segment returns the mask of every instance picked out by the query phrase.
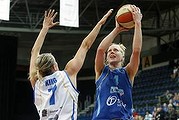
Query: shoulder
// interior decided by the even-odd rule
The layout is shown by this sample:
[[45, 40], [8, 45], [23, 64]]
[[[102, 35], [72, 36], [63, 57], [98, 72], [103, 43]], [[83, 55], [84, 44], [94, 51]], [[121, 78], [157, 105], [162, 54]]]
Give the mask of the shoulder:
[[110, 72], [110, 69], [108, 65], [105, 65], [103, 69], [101, 74], [106, 74], [104, 73]]
[[96, 78], [96, 82], [106, 77], [110, 71], [109, 68], [109, 66], [107, 65], [105, 66], [104, 67], [101, 73], [100, 73], [98, 78]]

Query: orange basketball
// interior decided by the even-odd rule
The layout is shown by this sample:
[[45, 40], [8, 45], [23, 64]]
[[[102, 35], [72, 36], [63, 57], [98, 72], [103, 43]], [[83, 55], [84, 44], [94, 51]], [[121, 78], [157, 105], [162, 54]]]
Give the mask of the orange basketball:
[[116, 19], [118, 23], [119, 24], [125, 28], [129, 28], [129, 29], [134, 27], [135, 24], [133, 20], [132, 13], [131, 14], [132, 8], [131, 10], [130, 4], [125, 4], [127, 5], [123, 5], [118, 11], [116, 15], [117, 18]]

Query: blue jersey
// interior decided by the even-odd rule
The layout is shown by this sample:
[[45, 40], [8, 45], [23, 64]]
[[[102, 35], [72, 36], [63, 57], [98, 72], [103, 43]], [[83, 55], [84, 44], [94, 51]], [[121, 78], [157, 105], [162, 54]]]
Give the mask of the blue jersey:
[[124, 68], [117, 68], [114, 70], [110, 70], [109, 66], [105, 66], [105, 67], [101, 75], [97, 81], [96, 84], [96, 101], [93, 116], [92, 120], [110, 120], [114, 119], [119, 120], [133, 120], [132, 109], [132, 86], [126, 71]]

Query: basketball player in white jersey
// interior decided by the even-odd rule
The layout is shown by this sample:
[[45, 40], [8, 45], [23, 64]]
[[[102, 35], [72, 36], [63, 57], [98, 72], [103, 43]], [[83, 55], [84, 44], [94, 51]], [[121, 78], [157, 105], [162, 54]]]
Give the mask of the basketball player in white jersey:
[[53, 22], [53, 21], [57, 14], [58, 13], [53, 10], [49, 10], [49, 12], [45, 11], [44, 21], [43, 22], [43, 26], [36, 40], [32, 49], [31, 54], [29, 73], [29, 78], [32, 86], [34, 90], [34, 96], [35, 100], [34, 101], [40, 117], [40, 120], [76, 120], [77, 118], [77, 109], [78, 97], [79, 93], [76, 88], [77, 88], [76, 84], [77, 80], [77, 75], [80, 70], [81, 69], [85, 59], [87, 52], [88, 51], [95, 40], [101, 28], [101, 27], [106, 21], [112, 12], [111, 8], [96, 25], [86, 38], [83, 40], [81, 45], [75, 55], [74, 58], [69, 61], [66, 66], [64, 70], [59, 70], [58, 65], [54, 57], [51, 53], [46, 53], [40, 54], [40, 51], [44, 41], [46, 35], [49, 29], [58, 24], [58, 22]]

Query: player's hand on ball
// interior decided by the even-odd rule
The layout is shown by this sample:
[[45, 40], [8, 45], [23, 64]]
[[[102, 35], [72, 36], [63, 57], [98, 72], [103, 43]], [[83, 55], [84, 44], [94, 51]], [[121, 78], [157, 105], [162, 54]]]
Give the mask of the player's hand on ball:
[[130, 28], [126, 28], [124, 27], [119, 24], [118, 23], [115, 19], [116, 23], [116, 30], [117, 28], [119, 32], [128, 31], [129, 31]]
[[136, 5], [131, 5], [132, 13], [134, 22], [136, 23], [141, 22], [142, 18], [142, 14], [140, 8], [135, 6]]

